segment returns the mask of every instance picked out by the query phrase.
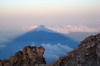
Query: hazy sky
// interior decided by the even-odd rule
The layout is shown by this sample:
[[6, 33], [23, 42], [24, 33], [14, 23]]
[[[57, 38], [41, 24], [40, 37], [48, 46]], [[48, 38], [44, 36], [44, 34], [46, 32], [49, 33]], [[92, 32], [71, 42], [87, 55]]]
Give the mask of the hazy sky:
[[[11, 32], [16, 33], [17, 31], [21, 32], [23, 29], [24, 28], [28, 28], [33, 27], [39, 25], [45, 25], [49, 28], [50, 28], [59, 32], [66, 33], [72, 31], [72, 32], [77, 31], [85, 32], [83, 31], [92, 32], [99, 31], [100, 29], [100, 0], [0, 0], [0, 34], [4, 33], [5, 32], [9, 33]], [[68, 29], [70, 30], [65, 30]]]

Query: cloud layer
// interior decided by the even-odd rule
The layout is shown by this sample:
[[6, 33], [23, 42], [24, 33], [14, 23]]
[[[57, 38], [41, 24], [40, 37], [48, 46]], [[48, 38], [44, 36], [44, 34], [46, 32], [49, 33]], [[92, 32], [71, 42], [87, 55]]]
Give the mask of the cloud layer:
[[[68, 52], [72, 50], [74, 48], [70, 48], [69, 45], [68, 47], [66, 43], [66, 45], [60, 44], [54, 44], [54, 45], [47, 43], [49, 44], [46, 44], [42, 43], [41, 46], [43, 46], [45, 49], [45, 54], [44, 55], [46, 59], [47, 63], [49, 63], [57, 59], [61, 56], [65, 56]], [[35, 46], [34, 42], [32, 45], [33, 46]]]
[[12, 41], [3, 37], [0, 37], [0, 48], [6, 47], [5, 43], [10, 41]]
[[34, 26], [24, 27], [21, 29], [25, 30], [30, 30], [34, 29], [38, 27], [37, 25], [32, 25]]
[[[96, 28], [92, 28], [82, 25], [76, 26], [68, 25], [65, 25], [61, 26], [60, 27], [58, 26], [53, 27], [47, 26], [45, 27], [47, 28], [60, 33], [65, 33], [66, 34], [72, 32], [100, 32], [100, 27]], [[39, 26], [36, 25], [32, 26], [22, 28], [25, 30], [30, 30], [34, 29], [38, 27]]]

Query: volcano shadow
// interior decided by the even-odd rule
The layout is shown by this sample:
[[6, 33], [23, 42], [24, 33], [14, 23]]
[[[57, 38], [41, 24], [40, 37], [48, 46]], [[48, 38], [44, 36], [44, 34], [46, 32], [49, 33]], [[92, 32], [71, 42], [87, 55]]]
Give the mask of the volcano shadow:
[[[54, 46], [57, 45], [57, 47], [59, 43], [60, 44], [64, 46], [67, 46], [71, 48], [76, 48], [78, 46], [78, 42], [68, 37], [63, 35], [63, 34], [58, 33], [49, 29], [44, 26], [41, 26], [37, 28], [26, 33], [15, 38], [11, 41], [7, 43], [6, 42], [6, 47], [5, 47], [1, 49], [0, 50], [1, 54], [0, 55], [0, 59], [4, 59], [8, 58], [13, 55], [16, 51], [20, 50], [24, 47], [27, 46], [31, 46], [35, 45], [36, 46], [40, 46], [44, 44], [47, 45], [45, 44], [49, 44], [53, 46], [54, 44]], [[53, 48], [55, 47], [51, 47], [51, 49], [51, 51], [55, 51], [53, 50], [52, 49]], [[46, 47], [45, 45], [46, 50], [49, 50], [46, 48]], [[62, 49], [64, 48], [59, 48]], [[48, 51], [45, 52], [47, 53]], [[66, 51], [68, 51], [67, 49]]]

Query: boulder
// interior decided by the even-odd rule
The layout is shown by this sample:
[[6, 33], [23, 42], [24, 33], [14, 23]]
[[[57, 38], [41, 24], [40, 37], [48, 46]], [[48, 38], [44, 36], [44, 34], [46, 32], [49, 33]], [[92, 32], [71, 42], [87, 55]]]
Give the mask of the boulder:
[[24, 48], [22, 49], [24, 50], [16, 52], [15, 56], [11, 56], [10, 59], [6, 60], [4, 60], [0, 61], [0, 66], [34, 66], [36, 64], [46, 64], [45, 58], [43, 56], [45, 50], [42, 46], [38, 47], [34, 46], [27, 46]]

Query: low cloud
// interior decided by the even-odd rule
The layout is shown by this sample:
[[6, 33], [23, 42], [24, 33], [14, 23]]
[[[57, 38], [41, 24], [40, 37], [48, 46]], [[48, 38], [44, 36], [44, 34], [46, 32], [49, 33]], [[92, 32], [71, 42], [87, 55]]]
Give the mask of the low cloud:
[[[68, 25], [64, 25], [62, 26], [52, 26], [54, 27], [46, 26], [46, 28], [47, 28], [57, 32], [67, 34], [71, 32], [89, 32], [87, 33], [92, 32], [90, 33], [95, 32], [100, 32], [100, 27], [96, 28], [93, 28], [82, 25], [76, 26]], [[22, 28], [25, 30], [30, 30], [34, 29], [38, 27], [39, 26], [36, 25], [32, 26]]]
[[7, 39], [0, 37], [0, 42], [5, 41], [9, 41]]
[[[47, 63], [49, 63], [57, 59], [61, 56], [64, 56], [68, 54], [66, 53], [70, 51], [74, 48], [70, 48], [69, 46], [62, 44], [43, 44], [45, 43], [41, 44], [41, 47], [42, 45], [45, 49], [45, 53], [44, 56], [45, 56]], [[35, 46], [35, 44], [32, 45]]]
[[7, 42], [11, 40], [1, 37], [0, 38], [0, 43], [5, 42]]
[[0, 48], [6, 47], [5, 43], [9, 41], [11, 41], [11, 40], [1, 37], [0, 38]]
[[83, 25], [77, 26], [67, 25], [65, 25], [61, 27], [47, 27], [50, 29], [60, 33], [64, 33], [77, 32], [100, 32], [100, 28], [91, 28]]
[[33, 25], [33, 26], [24, 27], [21, 29], [26, 30], [30, 30], [34, 29], [38, 27], [37, 25]]

